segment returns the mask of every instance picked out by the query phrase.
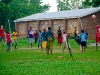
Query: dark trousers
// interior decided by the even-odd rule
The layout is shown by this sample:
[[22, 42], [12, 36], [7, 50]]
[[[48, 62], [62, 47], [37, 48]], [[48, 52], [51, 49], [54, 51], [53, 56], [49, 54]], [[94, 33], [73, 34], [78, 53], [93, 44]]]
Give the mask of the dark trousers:
[[35, 38], [35, 45], [37, 42], [37, 38]]
[[7, 43], [7, 50], [10, 50], [11, 48], [11, 43]]

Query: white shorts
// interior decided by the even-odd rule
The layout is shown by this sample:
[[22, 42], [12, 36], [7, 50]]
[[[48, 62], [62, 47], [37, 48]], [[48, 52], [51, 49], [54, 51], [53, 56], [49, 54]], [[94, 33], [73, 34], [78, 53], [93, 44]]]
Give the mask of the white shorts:
[[33, 43], [33, 38], [29, 38], [28, 42], [29, 44]]

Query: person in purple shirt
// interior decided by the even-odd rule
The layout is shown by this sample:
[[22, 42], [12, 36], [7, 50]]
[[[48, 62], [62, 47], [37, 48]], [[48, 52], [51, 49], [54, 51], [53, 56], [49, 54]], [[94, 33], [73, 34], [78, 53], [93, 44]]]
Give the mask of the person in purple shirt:
[[30, 29], [28, 31], [28, 48], [30, 45], [32, 49], [33, 37], [34, 39], [33, 35], [34, 33], [31, 26]]

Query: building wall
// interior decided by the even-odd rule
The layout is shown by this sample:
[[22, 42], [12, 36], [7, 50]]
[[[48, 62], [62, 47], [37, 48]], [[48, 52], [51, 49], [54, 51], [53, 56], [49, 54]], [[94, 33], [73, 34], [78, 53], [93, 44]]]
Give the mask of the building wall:
[[[18, 32], [19, 38], [27, 37], [27, 32], [30, 26], [31, 27], [32, 27], [33, 30], [41, 30], [45, 29], [48, 30], [48, 26], [52, 26], [51, 23], [52, 25], [51, 20], [40, 20], [42, 21], [37, 22], [39, 21], [34, 21], [24, 22], [16, 23], [16, 27]], [[80, 33], [82, 28], [80, 24], [80, 19], [78, 18], [74, 18], [76, 19], [70, 19], [64, 20], [66, 19], [57, 20], [53, 20], [53, 26], [54, 36], [57, 37], [57, 31], [59, 26], [60, 26], [62, 31], [65, 31], [72, 36], [73, 36], [74, 30], [74, 28], [78, 26], [80, 30], [79, 29]], [[95, 24], [93, 19], [91, 17], [93, 14], [86, 16], [81, 18], [82, 25], [84, 30], [88, 30], [87, 31], [89, 34], [89, 39], [95, 39], [95, 30], [96, 24]], [[97, 19], [100, 25], [100, 11], [94, 14], [94, 15], [98, 16], [97, 17]], [[37, 26], [40, 25], [40, 27]]]
[[27, 37], [27, 29], [28, 31], [27, 27], [28, 29], [27, 25], [28, 27], [27, 22], [19, 22], [21, 23], [16, 23], [16, 26], [15, 26], [18, 33], [18, 38], [23, 38]]

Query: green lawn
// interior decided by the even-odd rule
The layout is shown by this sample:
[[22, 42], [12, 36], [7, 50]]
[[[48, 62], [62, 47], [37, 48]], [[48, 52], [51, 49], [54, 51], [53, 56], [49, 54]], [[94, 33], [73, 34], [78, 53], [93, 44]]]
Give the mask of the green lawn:
[[[52, 55], [48, 55], [47, 56], [45, 48], [43, 52], [40, 51], [42, 50], [37, 48], [37, 44], [32, 46], [34, 47], [33, 48], [27, 49], [27, 39], [19, 39], [18, 42], [18, 49], [15, 50], [13, 47], [11, 52], [6, 52], [6, 46], [4, 45], [0, 46], [0, 75], [100, 75], [100, 46], [98, 51], [95, 50], [95, 47], [90, 48], [90, 46], [88, 46], [86, 52], [84, 53], [82, 53], [79, 49], [78, 43], [77, 45], [74, 40], [75, 39], [71, 39], [69, 40], [71, 47], [72, 52], [74, 59], [74, 61], [73, 62], [68, 51], [68, 49], [67, 48], [65, 52], [62, 52], [62, 48], [56, 48], [56, 41], [58, 40], [55, 40], [54, 44], [53, 53]], [[88, 44], [88, 45], [92, 42], [96, 42], [92, 40], [91, 42], [89, 39]], [[58, 58], [58, 56], [62, 56], [62, 58]]]

